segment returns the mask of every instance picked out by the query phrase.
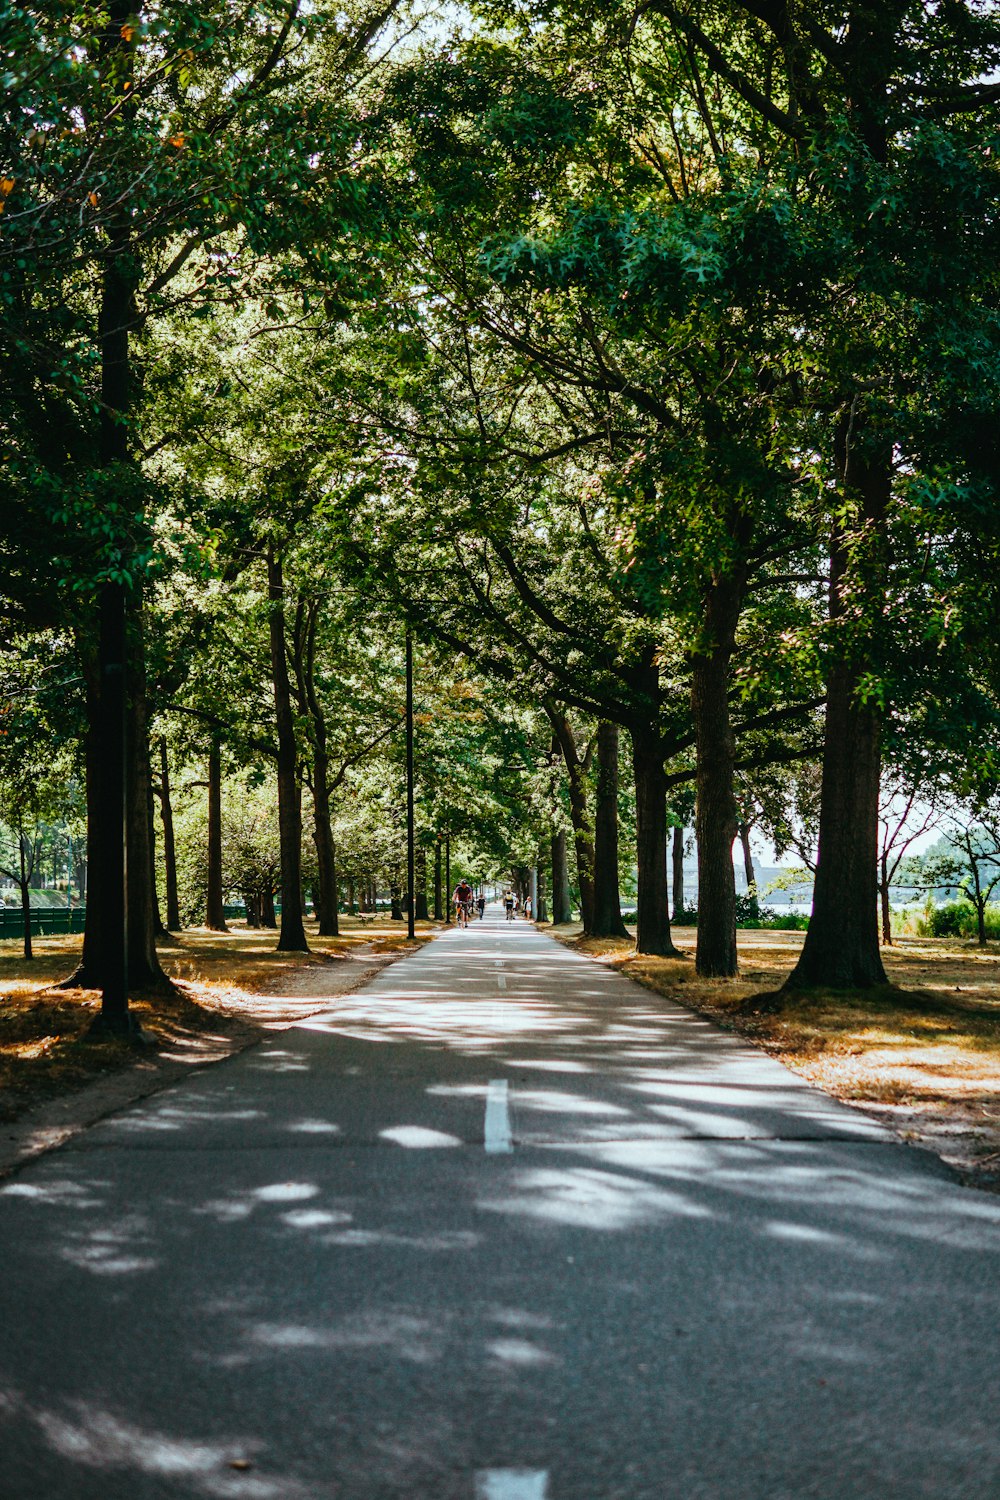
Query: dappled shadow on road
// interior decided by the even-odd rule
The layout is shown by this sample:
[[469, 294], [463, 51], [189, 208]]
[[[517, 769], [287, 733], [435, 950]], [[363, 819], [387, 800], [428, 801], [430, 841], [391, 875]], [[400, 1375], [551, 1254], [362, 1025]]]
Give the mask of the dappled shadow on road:
[[[476, 972], [399, 971], [215, 1073], [127, 1114], [0, 1190], [0, 1227], [11, 1250], [11, 1286], [48, 1288], [13, 1327], [0, 1420], [0, 1452], [30, 1465], [31, 1478], [12, 1497], [240, 1497], [281, 1500], [327, 1496], [469, 1498], [475, 1469], [512, 1463], [552, 1472], [552, 1496], [688, 1497], [986, 1495], [1000, 1488], [996, 1363], [985, 1330], [996, 1320], [1000, 1202], [955, 1189], [936, 1165], [891, 1143], [863, 1116], [839, 1108], [700, 1020], [580, 961], [568, 996], [555, 993], [546, 976], [567, 973], [564, 953], [535, 938], [502, 966], [507, 990], [497, 987], [494, 944], [483, 941]], [[483, 1151], [486, 1090], [494, 1079], [507, 1080], [515, 1150], [499, 1157]], [[922, 1489], [905, 1479], [919, 1450]], [[808, 1445], [788, 1441], [790, 1424], [810, 1432]]]

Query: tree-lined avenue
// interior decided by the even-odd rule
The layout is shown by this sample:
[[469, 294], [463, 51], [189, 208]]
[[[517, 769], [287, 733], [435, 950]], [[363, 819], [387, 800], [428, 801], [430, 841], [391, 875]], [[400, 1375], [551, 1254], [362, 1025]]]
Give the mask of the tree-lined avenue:
[[191, 1500], [202, 1495], [282, 1500], [664, 1499], [986, 1497], [1000, 1486], [995, 1330], [1000, 1304], [1000, 1203], [957, 1187], [932, 1157], [898, 1144], [869, 1118], [809, 1088], [783, 1067], [698, 1017], [490, 908], [484, 921], [446, 933], [357, 992], [322, 1007], [322, 969], [301, 982], [303, 1020], [232, 1061], [113, 1117], [0, 1187], [0, 1228], [6, 1248], [0, 1463], [9, 1500]]

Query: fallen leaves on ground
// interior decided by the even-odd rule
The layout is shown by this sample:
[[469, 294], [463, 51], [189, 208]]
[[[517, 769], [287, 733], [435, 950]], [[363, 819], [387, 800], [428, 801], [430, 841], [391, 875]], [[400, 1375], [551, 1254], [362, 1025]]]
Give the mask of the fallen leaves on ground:
[[[225, 934], [198, 929], [165, 938], [157, 945], [161, 964], [178, 988], [171, 995], [143, 994], [130, 999], [130, 1012], [160, 1047], [193, 1056], [213, 1051], [221, 1041], [266, 1016], [267, 1001], [305, 969], [336, 965], [364, 954], [391, 955], [413, 949], [433, 936], [435, 924], [420, 923], [416, 940], [407, 939], [405, 924], [383, 916], [365, 923], [342, 917], [339, 937], [319, 937], [310, 925], [310, 954], [277, 952], [278, 933], [236, 924]], [[100, 1012], [100, 995], [93, 990], [53, 988], [71, 973], [80, 956], [82, 937], [75, 935], [35, 939], [35, 958], [25, 961], [18, 942], [0, 943], [0, 1121], [12, 1120], [34, 1105], [73, 1091], [99, 1075], [129, 1065], [136, 1057], [135, 1045], [114, 1038], [87, 1034]]]
[[746, 1037], [834, 1096], [877, 1115], [907, 1139], [931, 1147], [975, 1185], [1000, 1190], [1000, 948], [978, 949], [960, 941], [903, 938], [882, 953], [891, 984], [868, 991], [819, 990], [787, 994], [781, 990], [802, 944], [801, 933], [741, 931], [739, 937], [740, 978], [733, 980], [705, 980], [694, 971], [694, 930], [675, 929], [674, 937], [684, 957], [662, 958], [635, 954], [632, 940], [583, 938], [578, 924], [555, 930], [562, 941], [620, 970], [659, 993], [698, 1010]]

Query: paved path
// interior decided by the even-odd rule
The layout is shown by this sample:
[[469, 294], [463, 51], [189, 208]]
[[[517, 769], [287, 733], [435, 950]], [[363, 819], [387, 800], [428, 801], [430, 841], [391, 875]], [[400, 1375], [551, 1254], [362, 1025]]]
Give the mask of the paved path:
[[8, 1500], [806, 1500], [1000, 1497], [1000, 1200], [955, 1187], [932, 1158], [894, 1143], [874, 1123], [812, 1091], [776, 1063], [531, 929], [490, 920], [443, 937], [306, 1023], [97, 1127], [0, 1188], [0, 1493]]

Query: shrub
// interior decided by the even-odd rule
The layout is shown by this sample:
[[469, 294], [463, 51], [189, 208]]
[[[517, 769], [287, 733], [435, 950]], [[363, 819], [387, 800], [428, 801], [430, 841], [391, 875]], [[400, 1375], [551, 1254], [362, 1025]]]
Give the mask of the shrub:
[[[967, 901], [956, 901], [932, 908], [924, 913], [918, 925], [918, 931], [923, 935], [938, 937], [976, 938], [978, 934], [976, 910], [973, 904]], [[985, 914], [986, 935], [990, 938], [1000, 938], [1000, 906], [988, 905]]]
[[[803, 931], [808, 930], [809, 916], [806, 912], [780, 913], [761, 905], [754, 913], [752, 900], [746, 896], [737, 895], [736, 919], [738, 927], [745, 930], [770, 930]], [[672, 924], [680, 926], [697, 926], [697, 908], [683, 908], [672, 916]]]
[[673, 925], [686, 926], [697, 926], [697, 908], [681, 908], [675, 911], [671, 919]]
[[[803, 931], [808, 930], [810, 918], [809, 914], [804, 912], [782, 913], [771, 912], [758, 924], [763, 928], [772, 930]], [[746, 924], [750, 927], [754, 924]]]

